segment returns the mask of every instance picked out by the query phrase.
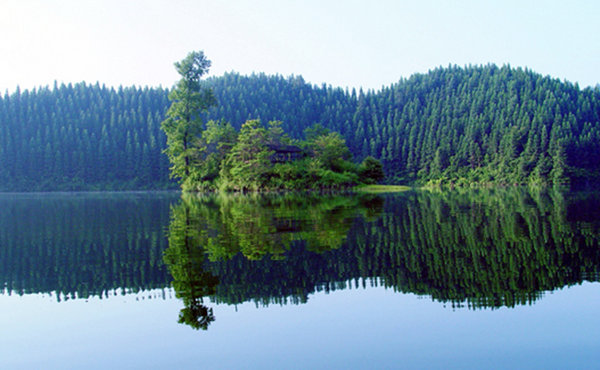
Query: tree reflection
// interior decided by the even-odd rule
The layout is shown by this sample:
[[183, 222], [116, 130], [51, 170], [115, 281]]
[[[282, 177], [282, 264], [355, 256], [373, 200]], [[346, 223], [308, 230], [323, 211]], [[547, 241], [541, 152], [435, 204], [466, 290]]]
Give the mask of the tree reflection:
[[[184, 196], [180, 204], [173, 208], [173, 225], [180, 224], [192, 228], [187, 239], [171, 237], [170, 242], [186, 240], [191, 244], [185, 253], [197, 255], [193, 278], [201, 285], [195, 287], [196, 296], [210, 297], [213, 303], [237, 304], [252, 301], [262, 305], [306, 302], [312, 293], [346, 288], [350, 285], [381, 284], [396, 291], [427, 296], [455, 307], [484, 308], [507, 307], [534, 303], [546, 292], [585, 281], [597, 281], [600, 262], [600, 220], [595, 207], [600, 203], [600, 196], [547, 189], [497, 188], [484, 190], [424, 191], [374, 197], [349, 196], [285, 195]], [[180, 287], [185, 274], [174, 274], [176, 287]], [[176, 288], [184, 303], [187, 294]], [[201, 311], [211, 317], [212, 311]]]
[[435, 300], [451, 303], [453, 307], [490, 308], [532, 304], [546, 292], [587, 281], [597, 281], [600, 262], [600, 218], [592, 212], [581, 214], [582, 205], [599, 204], [597, 194], [569, 193], [553, 189], [496, 188], [491, 189], [443, 191], [437, 192], [421, 191], [404, 200], [393, 201], [394, 212], [390, 212], [375, 223], [366, 223], [354, 229], [349, 239], [351, 243], [370, 245], [360, 257], [360, 264], [371, 266], [366, 275], [380, 278], [384, 285], [401, 292], [430, 296]]
[[184, 307], [179, 314], [179, 321], [197, 329], [206, 330], [215, 319], [212, 309], [203, 305], [203, 298], [215, 296], [220, 274], [210, 273], [211, 265], [219, 261], [228, 261], [240, 254], [246, 261], [282, 261], [294, 244], [302, 244], [305, 250], [316, 254], [340, 248], [344, 243], [356, 217], [360, 215], [370, 218], [380, 215], [383, 206], [382, 199], [372, 195], [354, 196], [350, 195], [320, 196], [312, 194], [260, 195], [206, 195], [184, 194], [180, 203], [172, 208], [168, 235], [169, 247], [164, 254], [164, 259], [173, 277], [173, 287], [178, 298], [183, 299]]
[[183, 299], [184, 307], [180, 312], [178, 322], [189, 325], [193, 328], [206, 330], [210, 324], [215, 320], [212, 309], [203, 305], [203, 298], [214, 294], [215, 288], [219, 282], [218, 278], [203, 269], [203, 264], [205, 256], [201, 244], [206, 230], [201, 228], [201, 219], [194, 214], [194, 207], [188, 207], [176, 206], [171, 209], [172, 215], [168, 236], [169, 247], [164, 254], [164, 259], [174, 280], [173, 285], [177, 297]]
[[162, 255], [167, 246], [164, 230], [169, 221], [170, 205], [178, 201], [179, 196], [175, 193], [74, 193], [0, 194], [0, 287], [0, 295], [4, 291], [14, 294], [48, 293], [60, 300], [66, 297], [84, 299], [94, 296], [103, 298], [120, 294], [131, 294], [154, 289], [162, 289], [169, 284], [171, 278], [163, 262]]
[[[369, 196], [307, 194], [210, 196], [184, 195], [174, 206], [171, 198], [116, 196], [47, 196], [17, 200], [10, 196], [0, 198], [0, 281], [10, 294], [51, 292], [58, 297], [80, 298], [113, 295], [116, 289], [125, 294], [172, 285], [184, 304], [179, 321], [197, 328], [207, 328], [215, 318], [209, 304], [238, 304], [251, 301], [261, 305], [305, 302], [317, 291], [328, 291], [366, 284], [380, 284], [400, 292], [422, 295], [455, 307], [488, 308], [533, 304], [547, 292], [587, 281], [600, 281], [600, 193], [566, 192], [553, 189], [509, 188], [443, 191], [418, 191], [393, 195]], [[167, 224], [169, 243], [160, 236]]]

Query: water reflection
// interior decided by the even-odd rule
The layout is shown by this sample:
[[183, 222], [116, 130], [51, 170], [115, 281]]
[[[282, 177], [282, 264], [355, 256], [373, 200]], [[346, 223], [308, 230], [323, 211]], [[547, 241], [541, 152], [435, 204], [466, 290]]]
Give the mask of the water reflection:
[[148, 192], [144, 193], [100, 193], [0, 194], [0, 292], [5, 291], [10, 294], [48, 293], [60, 299], [85, 298], [92, 296], [106, 297], [115, 293], [123, 294], [165, 287], [169, 285], [171, 278], [163, 262], [163, 252], [167, 247], [165, 229], [169, 222], [170, 205], [179, 201], [180, 195], [175, 192]]
[[[241, 288], [242, 302], [253, 290], [261, 276], [270, 280], [269, 284], [258, 283], [265, 287], [284, 284], [290, 277], [301, 273], [290, 252], [293, 246], [299, 247], [306, 255], [301, 263], [309, 265], [316, 263], [312, 255], [340, 248], [346, 239], [356, 217], [360, 215], [370, 220], [382, 211], [382, 199], [374, 196], [354, 196], [348, 195], [322, 196], [311, 194], [263, 195], [227, 195], [197, 196], [188, 194], [183, 196], [180, 204], [172, 208], [169, 232], [169, 247], [165, 252], [165, 260], [174, 279], [173, 284], [177, 297], [183, 299], [184, 307], [179, 314], [179, 322], [187, 324], [196, 329], [206, 329], [214, 319], [213, 311], [203, 304], [203, 297], [229, 297]], [[269, 290], [266, 296], [286, 298], [289, 294]], [[227, 271], [222, 272], [217, 269], [224, 263]], [[301, 280], [291, 279], [291, 287]], [[238, 280], [233, 284], [228, 280], [233, 277]], [[273, 275], [277, 270], [281, 270], [281, 275]], [[319, 273], [313, 276], [319, 278]]]
[[532, 304], [547, 292], [586, 281], [598, 281], [600, 261], [600, 193], [563, 192], [552, 189], [497, 188], [481, 190], [458, 190], [443, 192], [419, 191], [390, 195], [315, 194], [207, 196], [168, 194], [80, 194], [0, 195], [0, 290], [12, 294], [50, 293], [61, 299], [111, 295], [172, 286], [184, 304], [178, 321], [199, 329], [207, 329], [218, 315], [213, 305], [254, 302], [258, 305], [304, 303], [313, 293], [369, 284], [382, 285], [399, 292], [421, 295], [454, 307], [493, 308]]
[[174, 278], [173, 286], [185, 305], [179, 320], [205, 330], [214, 317], [212, 310], [203, 305], [203, 298], [209, 298], [214, 303], [237, 304], [248, 301], [264, 304], [293, 302], [302, 304], [314, 291], [346, 288], [348, 284], [381, 284], [400, 292], [429, 296], [437, 301], [450, 303], [453, 307], [486, 308], [532, 304], [546, 292], [588, 280], [597, 281], [600, 262], [599, 235], [600, 220], [589, 206], [600, 199], [596, 194], [564, 193], [554, 189], [530, 190], [509, 188], [484, 190], [461, 190], [439, 193], [424, 191], [382, 196], [337, 195], [233, 196], [186, 196], [172, 210], [169, 244], [165, 259]]
[[[579, 213], [578, 201], [583, 194], [566, 194], [553, 190], [529, 190], [509, 188], [480, 191], [458, 191], [436, 194], [424, 192], [416, 196], [416, 207], [409, 205], [383, 222], [396, 225], [395, 230], [388, 229], [394, 259], [389, 263], [396, 266], [394, 274], [382, 272], [386, 284], [399, 290], [429, 295], [438, 300], [460, 305], [464, 303], [471, 307], [498, 307], [532, 303], [545, 292], [597, 278], [600, 255], [598, 247], [600, 220], [596, 218], [571, 223], [570, 218]], [[594, 201], [598, 195], [586, 195], [586, 202]], [[365, 233], [366, 240], [378, 237]]]

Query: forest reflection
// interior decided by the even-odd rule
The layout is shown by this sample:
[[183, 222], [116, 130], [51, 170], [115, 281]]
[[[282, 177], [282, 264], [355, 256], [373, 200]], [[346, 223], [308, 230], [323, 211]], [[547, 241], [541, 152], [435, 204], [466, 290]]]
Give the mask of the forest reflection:
[[[276, 195], [196, 195], [184, 194], [180, 203], [171, 209], [171, 221], [168, 234], [169, 246], [164, 255], [164, 259], [174, 279], [173, 286], [177, 296], [183, 300], [185, 306], [179, 314], [179, 322], [187, 324], [196, 329], [206, 329], [214, 319], [213, 310], [203, 305], [203, 299], [209, 295], [216, 301], [230, 302], [232, 294], [239, 294], [242, 301], [249, 295], [256, 297], [252, 292], [257, 285], [262, 285], [269, 290], [265, 292], [267, 301], [285, 299], [288, 295], [297, 296], [294, 291], [281, 295], [281, 289], [289, 282], [289, 288], [296, 289], [296, 283], [301, 283], [302, 279], [289, 281], [292, 276], [302, 272], [291, 254], [292, 247], [297, 247], [309, 254], [303, 264], [313, 265], [315, 261], [309, 256], [340, 248], [346, 240], [355, 218], [360, 217], [370, 221], [380, 215], [383, 209], [383, 198], [373, 196], [296, 194]], [[263, 279], [276, 279], [268, 285], [263, 285]], [[278, 284], [278, 292], [268, 288]], [[218, 271], [221, 265], [227, 271]]]
[[597, 281], [600, 262], [599, 236], [600, 220], [599, 194], [572, 193], [551, 189], [498, 188], [481, 190], [423, 191], [384, 195], [319, 195], [313, 194], [208, 196], [184, 195], [180, 203], [172, 207], [169, 231], [169, 244], [164, 259], [174, 279], [173, 288], [185, 304], [178, 321], [205, 330], [216, 317], [205, 302], [235, 304], [251, 301], [264, 305], [306, 302], [309, 295], [322, 290], [328, 291], [367, 284], [384, 286], [400, 292], [427, 296], [455, 307], [486, 308], [532, 304], [546, 292], [585, 281]]
[[117, 294], [127, 294], [156, 289], [163, 289], [170, 284], [171, 278], [163, 262], [163, 252], [167, 247], [165, 229], [168, 224], [171, 204], [179, 202], [180, 194], [176, 192], [108, 193], [60, 193], [0, 194], [0, 292], [19, 295], [40, 293], [53, 295], [59, 300], [92, 297], [106, 297]]
[[172, 286], [184, 304], [179, 321], [206, 329], [215, 318], [214, 305], [254, 302], [258, 305], [304, 303], [313, 293], [367, 285], [380, 285], [399, 292], [426, 296], [454, 307], [493, 308], [532, 304], [547, 292], [588, 281], [598, 281], [600, 261], [600, 193], [510, 187], [478, 190], [424, 191], [379, 195], [338, 194], [236, 195], [183, 195], [175, 193], [0, 195], [0, 293], [21, 294], [49, 293], [60, 299], [135, 293]]

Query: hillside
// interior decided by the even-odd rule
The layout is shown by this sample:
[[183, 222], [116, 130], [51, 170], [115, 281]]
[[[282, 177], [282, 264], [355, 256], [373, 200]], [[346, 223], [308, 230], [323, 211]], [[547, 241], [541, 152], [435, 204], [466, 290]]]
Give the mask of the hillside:
[[167, 92], [162, 89], [115, 88], [79, 83], [22, 91], [17, 91], [0, 99], [0, 191], [99, 190], [150, 189], [176, 186], [169, 179], [168, 161], [162, 153], [166, 145], [166, 139], [160, 128], [165, 109], [168, 105]]
[[[357, 163], [370, 155], [382, 161], [389, 183], [556, 183], [592, 183], [600, 179], [600, 91], [575, 85], [522, 69], [488, 65], [438, 68], [426, 74], [417, 74], [377, 91], [363, 92], [308, 84], [299, 76], [286, 77], [258, 74], [247, 76], [231, 73], [207, 79], [205, 83], [212, 87], [220, 105], [205, 114], [205, 119], [227, 120], [237, 129], [248, 119], [281, 120], [285, 131], [293, 138], [301, 138], [304, 130], [316, 123], [342, 134]], [[177, 186], [168, 179], [169, 163], [162, 153], [166, 140], [159, 127], [169, 104], [166, 88], [114, 88], [80, 83], [14, 92], [0, 97], [0, 187], [1, 191], [154, 189]]]
[[489, 65], [481, 66], [439, 68], [426, 74], [418, 74], [378, 91], [359, 92], [306, 85], [300, 77], [285, 78], [278, 76], [257, 75], [248, 77], [232, 74], [209, 80], [221, 105], [211, 110], [209, 118], [227, 120], [237, 127], [247, 118], [282, 119], [285, 130], [298, 136], [307, 127], [317, 122], [330, 129], [342, 133], [357, 161], [370, 155], [381, 160], [391, 183], [457, 183], [464, 182], [527, 183], [576, 183], [594, 181], [600, 176], [600, 90], [582, 89], [575, 85], [540, 75], [528, 70]]

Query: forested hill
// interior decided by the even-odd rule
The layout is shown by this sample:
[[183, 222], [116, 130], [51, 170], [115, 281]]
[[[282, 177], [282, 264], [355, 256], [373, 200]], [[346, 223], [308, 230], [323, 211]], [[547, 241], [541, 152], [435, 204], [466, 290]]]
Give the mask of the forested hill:
[[489, 65], [479, 66], [438, 68], [426, 74], [418, 74], [378, 91], [359, 92], [307, 85], [300, 76], [288, 78], [261, 75], [245, 76], [230, 74], [209, 80], [220, 103], [219, 107], [211, 109], [210, 118], [228, 120], [237, 128], [248, 118], [279, 119], [284, 121], [283, 129], [298, 138], [306, 127], [317, 122], [330, 129], [343, 134], [357, 161], [369, 155], [381, 160], [391, 183], [433, 183], [490, 182], [510, 184], [588, 182], [600, 179], [600, 89], [581, 89], [575, 85], [526, 70]]
[[[300, 139], [304, 130], [316, 123], [343, 134], [357, 162], [370, 155], [382, 161], [390, 183], [459, 183], [464, 182], [527, 183], [536, 182], [559, 183], [594, 182], [600, 178], [600, 91], [575, 85], [522, 69], [488, 65], [480, 66], [438, 68], [426, 74], [418, 74], [376, 91], [363, 92], [308, 84], [300, 77], [269, 76], [262, 74], [247, 76], [231, 73], [205, 80], [213, 89], [220, 105], [205, 114], [205, 119], [225, 119], [238, 129], [247, 119], [281, 120], [285, 131]], [[0, 191], [43, 190], [126, 189], [164, 188], [176, 186], [169, 178], [169, 165], [163, 151], [166, 140], [159, 127], [169, 104], [166, 88], [114, 88], [80, 83], [14, 92], [0, 97]]]
[[101, 190], [146, 189], [173, 187], [173, 182], [169, 180], [169, 166], [167, 158], [162, 153], [166, 145], [166, 139], [159, 126], [168, 103], [167, 90], [130, 88], [109, 89], [103, 86], [80, 83], [31, 90], [17, 91], [0, 99], [0, 191]]

